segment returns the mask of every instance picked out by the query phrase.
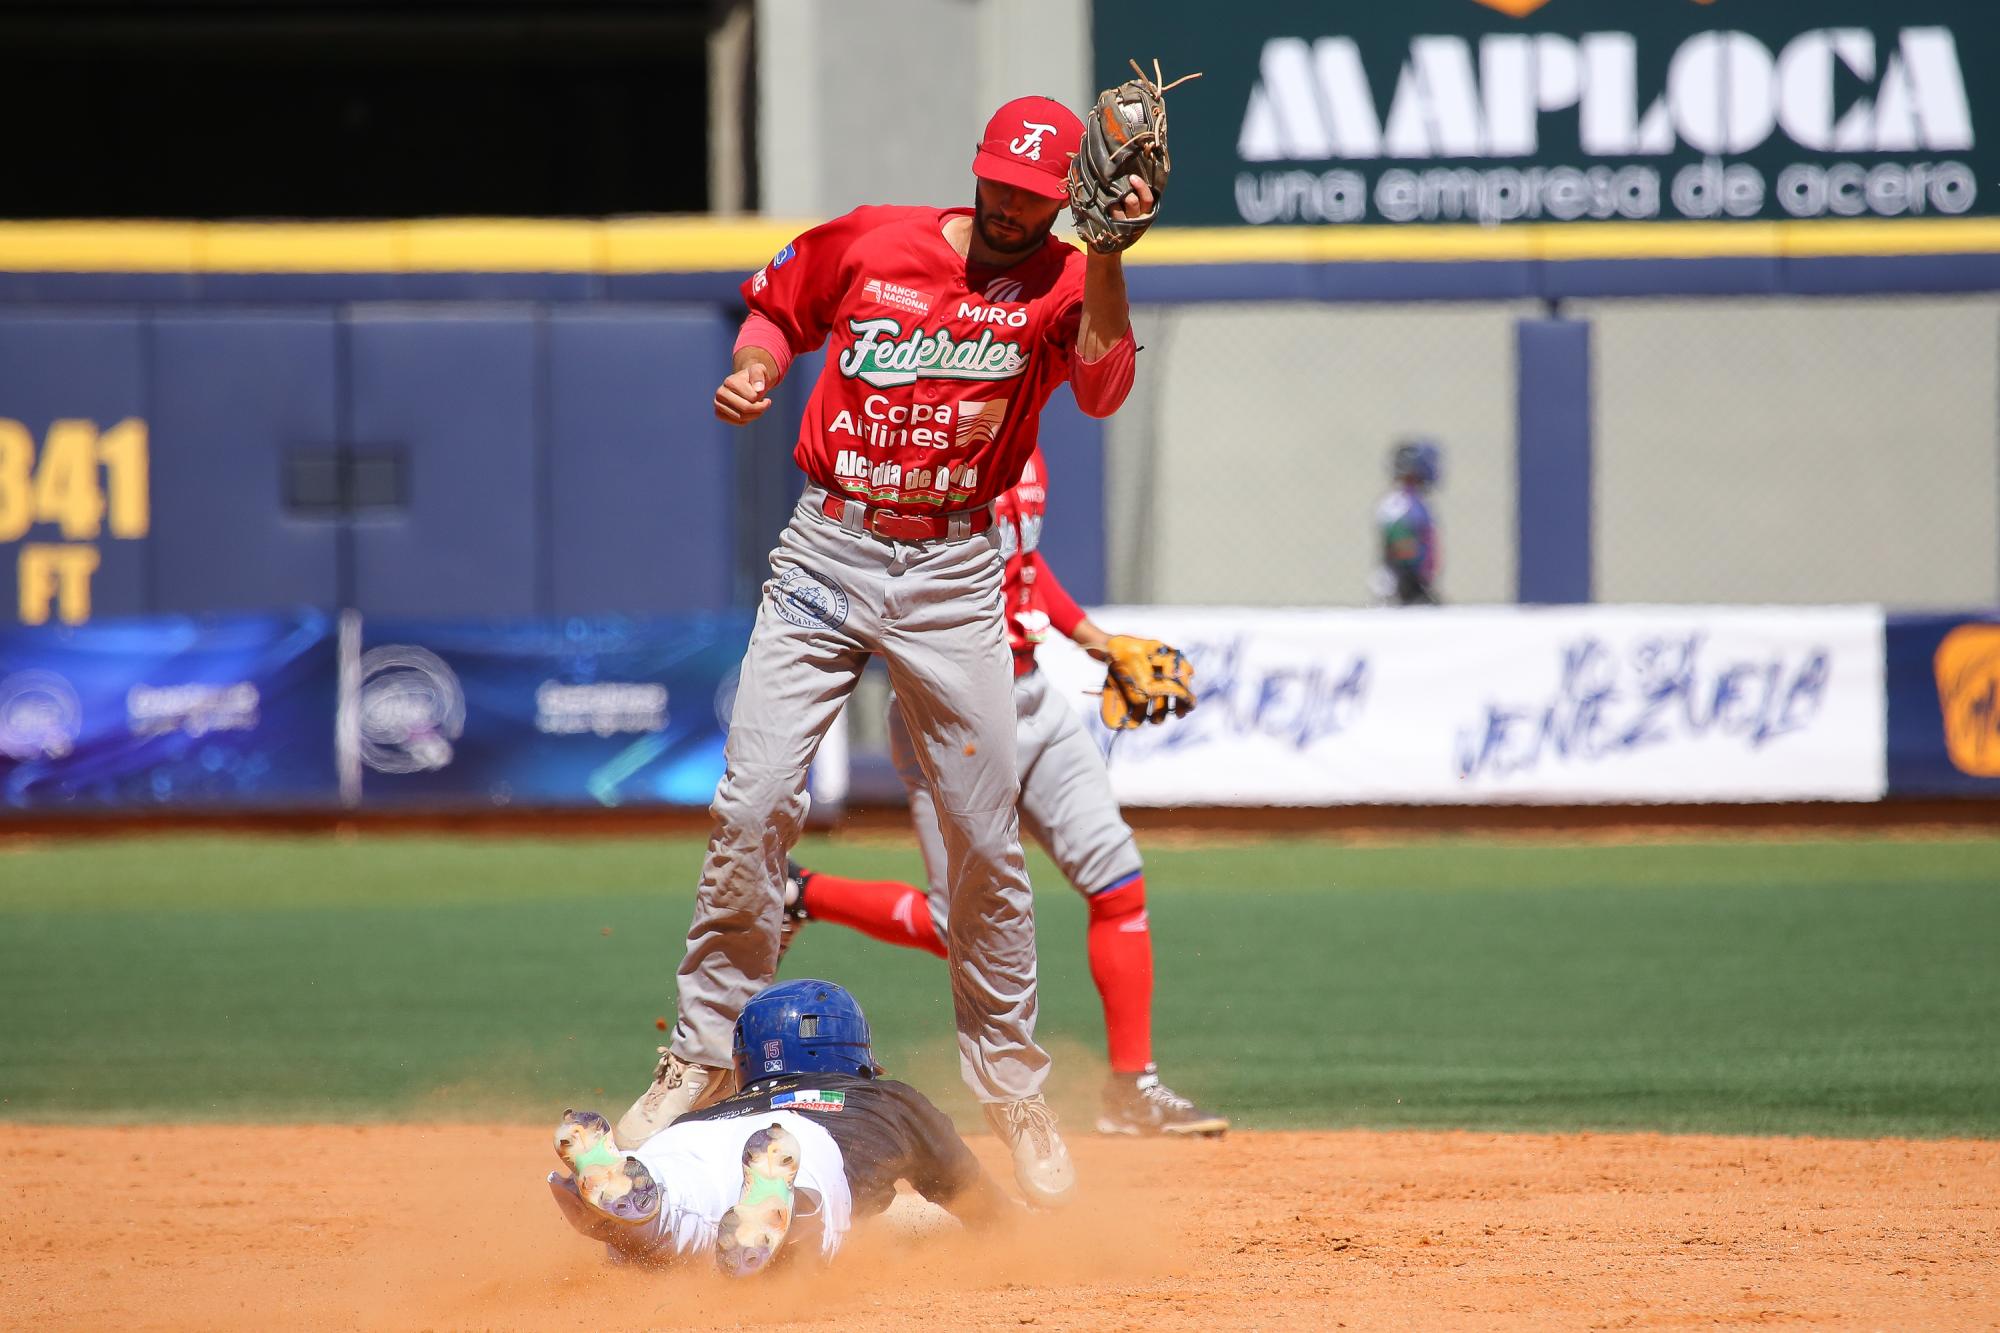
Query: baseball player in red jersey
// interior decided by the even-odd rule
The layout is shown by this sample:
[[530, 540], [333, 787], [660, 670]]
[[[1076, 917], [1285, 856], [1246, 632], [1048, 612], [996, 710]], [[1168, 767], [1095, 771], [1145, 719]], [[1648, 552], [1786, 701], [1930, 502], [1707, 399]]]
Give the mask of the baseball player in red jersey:
[[[1064, 379], [1087, 414], [1109, 416], [1130, 391], [1135, 355], [1120, 256], [1081, 252], [1049, 236], [1083, 126], [1064, 106], [1045, 98], [1020, 98], [995, 113], [974, 156], [975, 208], [864, 207], [802, 234], [742, 286], [749, 312], [714, 407], [721, 420], [740, 425], [761, 415], [796, 354], [827, 344], [825, 365], [808, 399], [794, 457], [810, 482], [775, 551], [740, 676], [694, 916], [678, 978], [678, 1022], [649, 1087], [616, 1126], [618, 1143], [630, 1147], [731, 1089], [731, 1027], [743, 1004], [774, 977], [788, 854], [804, 823], [806, 769], [870, 656], [883, 657], [938, 809], [947, 895], [946, 942], [963, 1074], [1013, 1155], [1017, 1180], [1032, 1203], [1059, 1204], [1074, 1191], [1074, 1169], [1041, 1094], [1050, 1059], [1034, 1040], [1037, 995], [1031, 896], [1019, 839], [1012, 697], [1002, 606], [1003, 556], [992, 501], [1015, 484], [1034, 449], [1040, 409]], [[1136, 176], [1120, 217], [1150, 217], [1155, 197]]]
[[[1108, 636], [1073, 602], [1038, 549], [1047, 500], [1047, 470], [1038, 449], [1018, 483], [994, 505], [1006, 558], [1005, 603], [1013, 665], [1020, 808], [1023, 824], [1089, 904], [1088, 959], [1104, 1012], [1111, 1071], [1097, 1123], [1100, 1132], [1131, 1135], [1220, 1135], [1230, 1127], [1227, 1118], [1205, 1111], [1161, 1082], [1151, 1051], [1153, 964], [1141, 856], [1112, 792], [1103, 758], [1069, 703], [1057, 696], [1036, 666], [1035, 652], [1051, 627], [1088, 650], [1100, 650]], [[859, 881], [791, 867], [786, 899], [786, 943], [797, 925], [813, 919], [837, 922], [881, 940], [944, 955], [949, 899], [945, 887], [946, 860], [934, 799], [900, 708], [892, 707], [888, 724], [892, 754], [907, 791], [930, 886], [928, 893], [900, 882]]]

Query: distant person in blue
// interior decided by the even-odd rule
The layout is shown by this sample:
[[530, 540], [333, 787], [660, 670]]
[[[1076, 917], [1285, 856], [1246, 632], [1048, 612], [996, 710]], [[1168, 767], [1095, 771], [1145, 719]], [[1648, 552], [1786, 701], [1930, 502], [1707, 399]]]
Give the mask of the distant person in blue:
[[1377, 505], [1375, 514], [1380, 562], [1369, 580], [1376, 604], [1387, 606], [1437, 605], [1438, 533], [1424, 496], [1440, 482], [1442, 450], [1434, 440], [1419, 438], [1397, 443], [1390, 458], [1394, 487]]

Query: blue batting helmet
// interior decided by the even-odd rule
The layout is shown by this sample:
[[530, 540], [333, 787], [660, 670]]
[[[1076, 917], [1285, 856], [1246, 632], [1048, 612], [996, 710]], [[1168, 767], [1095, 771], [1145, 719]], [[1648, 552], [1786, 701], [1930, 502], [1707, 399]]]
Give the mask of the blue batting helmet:
[[1413, 438], [1399, 443], [1393, 452], [1391, 466], [1393, 475], [1399, 478], [1408, 477], [1429, 485], [1437, 485], [1441, 475], [1441, 449], [1435, 441], [1427, 438]]
[[858, 1004], [845, 989], [826, 980], [801, 979], [770, 986], [743, 1007], [735, 1026], [734, 1061], [741, 1087], [782, 1074], [827, 1073], [873, 1077], [875, 1067], [867, 1022]]

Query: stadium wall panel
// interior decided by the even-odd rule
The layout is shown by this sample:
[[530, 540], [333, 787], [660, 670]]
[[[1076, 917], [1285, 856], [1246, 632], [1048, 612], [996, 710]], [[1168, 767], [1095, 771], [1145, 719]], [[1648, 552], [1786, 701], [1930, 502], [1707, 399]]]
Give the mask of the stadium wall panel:
[[349, 604], [369, 615], [413, 616], [448, 608], [458, 615], [503, 617], [533, 615], [546, 596], [548, 523], [536, 447], [546, 401], [540, 366], [540, 323], [529, 313], [436, 314], [387, 310], [357, 314], [347, 325], [346, 375], [350, 394], [347, 444], [355, 450], [402, 459], [405, 502], [360, 512], [352, 523], [353, 567]]
[[191, 613], [248, 612], [291, 606], [334, 607], [340, 605], [339, 527], [330, 517], [288, 508], [282, 501], [286, 468], [308, 453], [324, 464], [335, 460], [343, 410], [336, 375], [339, 325], [330, 313], [197, 311], [160, 315], [150, 324], [154, 587], [150, 605]]
[[1798, 603], [1854, 599], [1918, 610], [2000, 603], [2000, 300], [1987, 296], [1929, 297], [1577, 302], [1564, 309], [1592, 326], [1595, 408], [1594, 557], [1597, 599], [1612, 602]]
[[544, 467], [550, 508], [550, 610], [561, 615], [642, 614], [713, 609], [731, 604], [736, 433], [715, 419], [710, 408], [717, 368], [728, 364], [735, 325], [714, 309], [690, 308], [664, 311], [556, 312], [547, 321], [549, 429]]

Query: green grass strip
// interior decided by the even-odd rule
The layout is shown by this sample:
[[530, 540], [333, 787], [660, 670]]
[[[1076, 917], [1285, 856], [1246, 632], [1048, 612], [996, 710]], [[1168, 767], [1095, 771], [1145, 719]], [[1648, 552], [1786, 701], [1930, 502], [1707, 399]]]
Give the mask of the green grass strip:
[[[1148, 888], [1158, 963], [1156, 1046], [1166, 1080], [1245, 1125], [1697, 1130], [1735, 1133], [2000, 1136], [2000, 840], [1843, 839], [1572, 847], [1449, 839], [1387, 848], [1302, 840], [1148, 851]], [[621, 1111], [650, 1070], [684, 937], [701, 846], [698, 840], [375, 837], [153, 837], [0, 845], [0, 1117], [138, 1119], [556, 1116], [566, 1104]], [[842, 980], [867, 1007], [884, 1060], [973, 1122], [971, 1099], [959, 1086], [943, 965], [823, 924], [807, 928], [785, 971]], [[1071, 1126], [1088, 1119], [1102, 1069], [1101, 1015], [1086, 963], [1084, 910], [1046, 861], [1036, 857], [1044, 1038], [1059, 1058], [1052, 1095]], [[911, 851], [814, 839], [801, 856], [831, 869], [883, 878], [919, 873]]]

